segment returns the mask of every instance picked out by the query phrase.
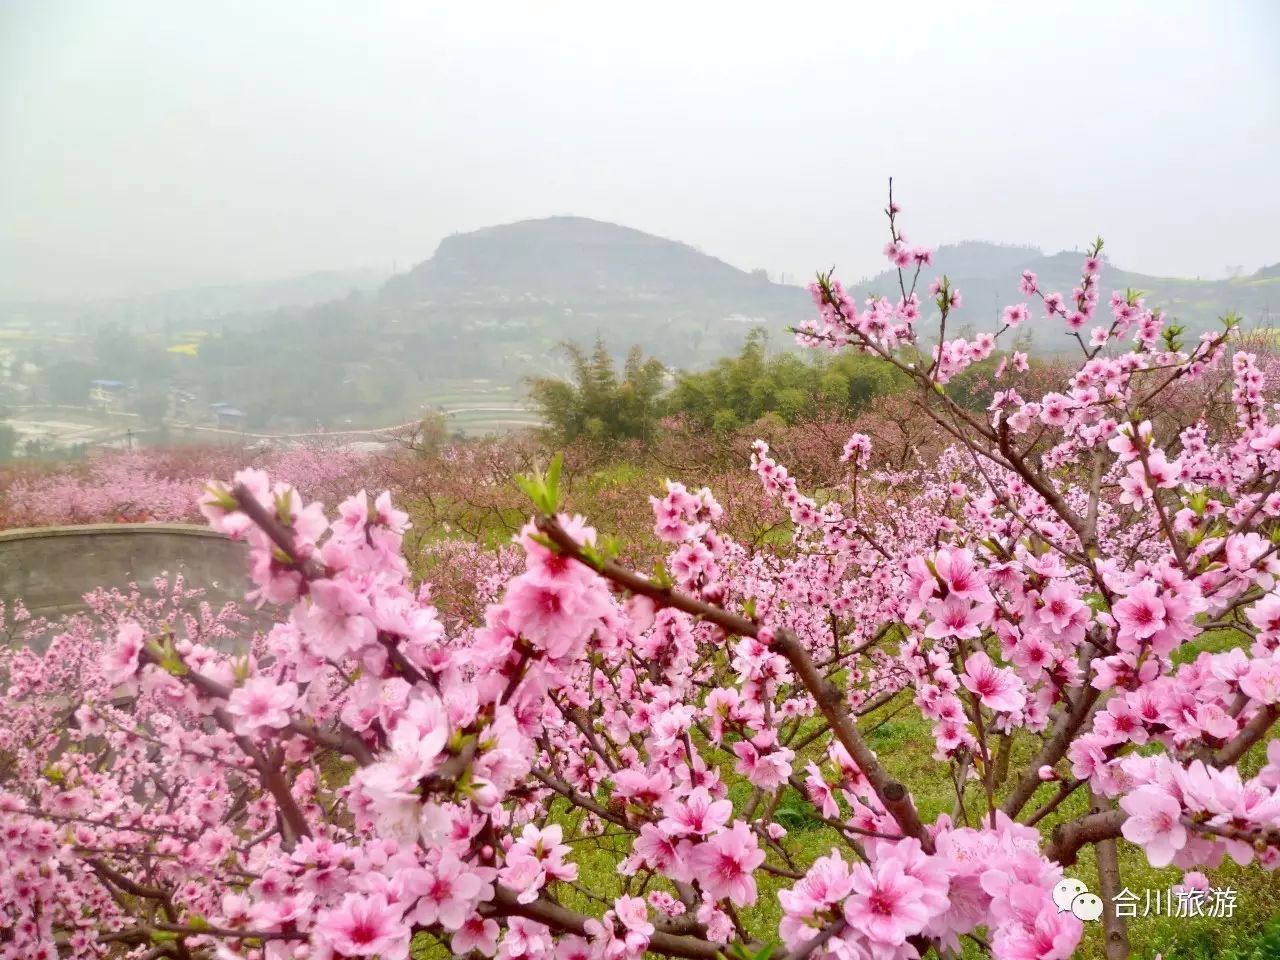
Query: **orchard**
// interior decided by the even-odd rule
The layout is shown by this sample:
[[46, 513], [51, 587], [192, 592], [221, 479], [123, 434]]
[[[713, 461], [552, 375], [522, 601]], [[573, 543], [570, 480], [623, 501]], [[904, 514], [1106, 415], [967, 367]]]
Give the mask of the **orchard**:
[[[640, 568], [615, 533], [564, 509], [560, 460], [521, 478], [529, 515], [510, 550], [465, 552], [468, 616], [414, 575], [404, 551], [409, 518], [386, 492], [352, 491], [329, 512], [289, 470], [232, 469], [199, 492], [198, 508], [213, 529], [248, 543], [248, 603], [279, 609], [271, 632], [250, 635], [234, 608], [183, 613], [181, 583], [160, 599], [101, 592], [91, 613], [66, 621], [42, 654], [24, 640], [38, 628], [11, 609], [0, 679], [0, 958], [249, 958], [269, 960], [453, 956], [573, 960], [626, 960], [648, 954], [699, 960], [904, 960], [922, 956], [1063, 960], [1078, 951], [1090, 923], [1055, 901], [1055, 888], [1088, 858], [1087, 887], [1103, 901], [1093, 944], [1110, 959], [1138, 949], [1115, 905], [1131, 848], [1151, 867], [1177, 867], [1192, 888], [1228, 860], [1262, 875], [1280, 864], [1280, 747], [1271, 737], [1280, 709], [1280, 421], [1266, 394], [1265, 361], [1242, 348], [1236, 320], [1194, 341], [1134, 291], [1103, 294], [1101, 240], [1090, 247], [1074, 291], [1044, 291], [1029, 272], [995, 333], [955, 336], [963, 298], [946, 277], [927, 282], [931, 251], [908, 244], [891, 196], [887, 255], [898, 268], [898, 290], [857, 305], [828, 274], [811, 285], [816, 314], [795, 330], [802, 346], [867, 353], [911, 382], [915, 408], [949, 444], [939, 457], [900, 469], [878, 465], [869, 435], [853, 433], [824, 485], [810, 488], [760, 440], [741, 468], [787, 522], [784, 535], [744, 544], [713, 489], [668, 480], [647, 505], [663, 556]], [[1049, 393], [1035, 390], [1025, 354], [1005, 350], [985, 414], [957, 404], [945, 385], [1032, 322], [1058, 324], [1078, 359]], [[911, 777], [894, 775], [872, 744], [872, 720], [891, 709], [917, 715], [934, 738], [925, 779], [955, 788], [950, 810], [924, 812]], [[180, 517], [182, 484], [164, 484], [164, 499], [137, 510]], [[799, 843], [805, 823], [827, 831], [829, 850]], [[587, 880], [607, 846], [613, 888]], [[1208, 418], [1195, 396], [1220, 398], [1230, 415]], [[60, 495], [32, 487], [25, 504]]]

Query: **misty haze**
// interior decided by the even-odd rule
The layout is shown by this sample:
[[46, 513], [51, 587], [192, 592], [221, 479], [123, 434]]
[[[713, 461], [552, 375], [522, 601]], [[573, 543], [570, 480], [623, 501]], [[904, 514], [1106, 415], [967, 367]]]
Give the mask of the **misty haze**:
[[1272, 960], [1280, 957], [1280, 8], [1273, 0], [1038, 3], [599, 2], [0, 0], [0, 960], [1127, 960]]

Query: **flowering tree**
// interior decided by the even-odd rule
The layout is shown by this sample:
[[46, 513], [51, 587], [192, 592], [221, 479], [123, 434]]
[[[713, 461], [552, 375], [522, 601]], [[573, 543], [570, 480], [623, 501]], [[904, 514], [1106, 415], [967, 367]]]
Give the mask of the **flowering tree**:
[[[251, 457], [244, 449], [230, 445], [99, 452], [83, 463], [44, 469], [38, 466], [18, 468], [0, 473], [0, 528], [105, 522], [170, 522], [200, 520], [196, 504], [209, 475], [227, 475]], [[391, 459], [358, 453], [332, 444], [312, 444], [268, 451], [252, 456], [251, 462], [290, 480], [315, 496], [337, 498], [359, 483], [375, 483], [390, 469]]]
[[[457, 955], [606, 960], [640, 956], [877, 960], [957, 953], [964, 942], [1005, 960], [1070, 957], [1084, 926], [1051, 893], [1084, 846], [1095, 844], [1104, 903], [1120, 886], [1116, 841], [1139, 844], [1152, 864], [1280, 863], [1280, 750], [1241, 773], [1241, 759], [1259, 752], [1280, 712], [1279, 425], [1271, 422], [1254, 358], [1227, 350], [1235, 325], [1191, 344], [1135, 294], [1112, 295], [1108, 320], [1099, 319], [1100, 241], [1070, 297], [1043, 292], [1030, 274], [1021, 289], [1078, 342], [1083, 360], [1058, 392], [1027, 400], [1018, 393], [1025, 357], [1011, 356], [986, 417], [962, 409], [940, 388], [1030, 316], [1026, 304], [1008, 307], [999, 333], [947, 340], [945, 328], [962, 300], [944, 276], [930, 287], [939, 336], [928, 344], [915, 283], [931, 254], [906, 244], [891, 197], [889, 255], [899, 267], [900, 297], [857, 305], [826, 275], [812, 287], [819, 315], [797, 332], [805, 345], [866, 351], [910, 377], [920, 409], [955, 442], [929, 475], [870, 472], [868, 438], [848, 438], [844, 480], [810, 496], [760, 442], [751, 461], [762, 488], [788, 510], [794, 537], [784, 549], [747, 549], [721, 532], [725, 514], [712, 493], [672, 483], [653, 501], [654, 529], [670, 556], [647, 574], [621, 564], [619, 543], [559, 509], [559, 465], [523, 480], [536, 512], [516, 537], [523, 568], [477, 579], [476, 618], [445, 626], [427, 589], [412, 587], [401, 549], [407, 520], [386, 495], [348, 497], [335, 517], [257, 469], [208, 487], [200, 508], [214, 528], [249, 543], [253, 602], [281, 605], [286, 617], [267, 634], [233, 648], [225, 621], [124, 602], [103, 606], [109, 633], [74, 625], [43, 656], [23, 647], [8, 654], [0, 723], [11, 770], [0, 793], [0, 957], [402, 958], [436, 940]], [[925, 822], [909, 785], [892, 778], [869, 745], [860, 719], [897, 699], [933, 723], [935, 761], [957, 788], [954, 812]], [[1229, 366], [1236, 415], [1227, 428], [1150, 426], [1165, 393]], [[800, 790], [837, 841], [829, 853], [806, 863], [775, 814], [784, 789]], [[626, 843], [618, 897], [580, 883], [583, 840], [607, 835]], [[781, 923], [761, 931], [748, 916], [766, 880], [780, 888]], [[1039, 831], [1077, 790], [1092, 796], [1090, 811]], [[1121, 917], [1105, 916], [1108, 955], [1129, 952]], [[1194, 652], [1210, 628], [1239, 640], [1227, 653]], [[745, 803], [727, 798], [731, 779], [751, 786]]]

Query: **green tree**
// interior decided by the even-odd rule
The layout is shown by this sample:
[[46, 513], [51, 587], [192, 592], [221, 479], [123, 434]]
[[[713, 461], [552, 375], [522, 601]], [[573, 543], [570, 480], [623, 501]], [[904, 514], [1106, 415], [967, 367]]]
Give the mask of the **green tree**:
[[906, 378], [872, 358], [852, 353], [828, 357], [802, 357], [791, 352], [768, 356], [766, 332], [758, 328], [751, 332], [737, 355], [720, 359], [708, 370], [681, 374], [667, 399], [667, 411], [684, 415], [696, 424], [723, 432], [772, 414], [785, 423], [792, 423], [825, 409], [857, 414], [877, 397], [903, 388]]
[[532, 378], [527, 381], [530, 398], [550, 430], [560, 442], [570, 442], [583, 436], [604, 444], [625, 439], [646, 439], [652, 435], [660, 415], [660, 402], [666, 371], [664, 365], [656, 359], [643, 357], [639, 347], [633, 347], [626, 357], [620, 376], [602, 339], [598, 338], [590, 355], [577, 344], [566, 343], [561, 346], [570, 364], [570, 379]]

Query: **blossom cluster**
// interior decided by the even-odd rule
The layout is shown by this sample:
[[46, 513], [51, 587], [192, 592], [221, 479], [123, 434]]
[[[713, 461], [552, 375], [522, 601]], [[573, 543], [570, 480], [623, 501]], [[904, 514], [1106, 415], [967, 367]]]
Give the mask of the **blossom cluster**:
[[[198, 509], [216, 531], [247, 544], [250, 603], [278, 609], [271, 629], [251, 635], [234, 609], [191, 611], [185, 585], [161, 599], [99, 594], [91, 614], [63, 624], [18, 625], [1, 662], [0, 751], [14, 772], [0, 783], [0, 946], [0, 958], [138, 956], [178, 943], [188, 955], [267, 960], [407, 957], [415, 941], [502, 960], [631, 960], [647, 953], [708, 960], [768, 943], [790, 959], [903, 960], [977, 944], [1000, 960], [1066, 960], [1083, 937], [1081, 920], [1054, 904], [1053, 891], [1086, 844], [1136, 843], [1154, 866], [1280, 865], [1280, 747], [1265, 744], [1280, 713], [1280, 432], [1256, 356], [1230, 350], [1233, 326], [1184, 348], [1160, 312], [1129, 293], [1110, 298], [1111, 320], [1086, 339], [1077, 332], [1100, 315], [1101, 243], [1089, 252], [1071, 296], [1045, 292], [1030, 274], [1021, 287], [1081, 349], [1081, 363], [1056, 391], [1027, 399], [1026, 358], [1008, 357], [988, 410], [963, 408], [941, 387], [1031, 317], [1025, 304], [1010, 305], [998, 335], [946, 340], [945, 321], [964, 301], [944, 276], [927, 287], [940, 321], [937, 348], [920, 347], [916, 279], [932, 257], [903, 238], [891, 203], [889, 255], [902, 274], [901, 299], [856, 306], [833, 277], [814, 284], [820, 315], [797, 334], [804, 344], [864, 349], [907, 376], [955, 446], [919, 470], [872, 471], [870, 437], [850, 435], [834, 477], [811, 493], [763, 440], [752, 445], [750, 470], [789, 522], [779, 534], [747, 542], [724, 532], [729, 513], [711, 490], [671, 481], [648, 504], [664, 556], [651, 572], [627, 568], [615, 539], [559, 507], [558, 467], [526, 481], [536, 511], [500, 556], [453, 551], [477, 583], [444, 617], [432, 587], [414, 582], [403, 552], [410, 521], [387, 493], [346, 496], [331, 515], [294, 483], [250, 467], [205, 488]], [[933, 761], [956, 788], [954, 812], [925, 821], [910, 789], [870, 747], [862, 720], [888, 707], [915, 710], [933, 732]], [[1164, 391], [1213, 376], [1231, 385], [1234, 415], [1227, 424], [1153, 416]], [[833, 839], [832, 851], [808, 863], [777, 813], [782, 796], [796, 795]], [[584, 850], [617, 849], [616, 888], [584, 885]], [[782, 921], [763, 931], [753, 909], [775, 889]], [[1093, 796], [1090, 812], [1068, 816], [1062, 803], [1078, 790]], [[1202, 650], [1207, 630], [1234, 642]]]

